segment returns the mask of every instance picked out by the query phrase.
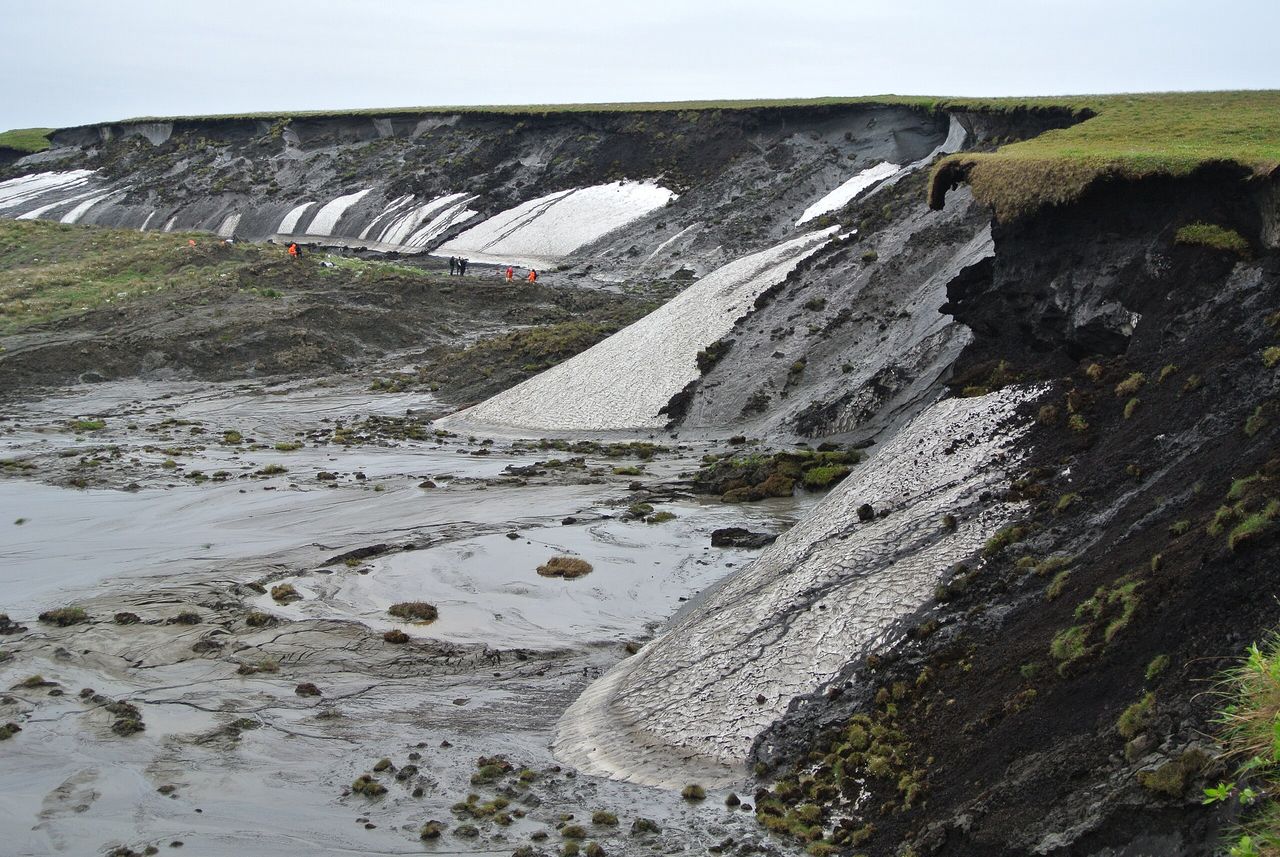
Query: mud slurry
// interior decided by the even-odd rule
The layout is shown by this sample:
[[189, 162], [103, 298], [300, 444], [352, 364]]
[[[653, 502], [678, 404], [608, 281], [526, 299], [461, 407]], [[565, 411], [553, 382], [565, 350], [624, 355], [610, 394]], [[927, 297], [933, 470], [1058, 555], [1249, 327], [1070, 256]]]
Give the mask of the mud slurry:
[[[404, 401], [329, 382], [273, 385], [145, 384], [94, 385], [31, 402], [3, 427], [6, 622], [0, 624], [0, 725], [6, 725], [4, 780], [14, 817], [30, 820], [13, 853], [34, 854], [72, 847], [168, 848], [173, 841], [210, 853], [290, 854], [339, 850], [510, 851], [574, 841], [576, 824], [607, 851], [688, 848], [759, 839], [750, 815], [723, 807], [721, 795], [702, 802], [577, 775], [550, 755], [551, 725], [584, 685], [643, 644], [682, 601], [750, 559], [750, 551], [708, 548], [710, 530], [737, 523], [756, 530], [785, 528], [805, 511], [805, 498], [739, 507], [699, 502], [676, 479], [709, 449], [621, 437], [611, 443], [459, 436], [404, 413]], [[540, 578], [535, 567], [555, 554], [586, 557], [594, 571], [578, 581]], [[433, 621], [390, 615], [391, 603], [423, 600], [438, 608]], [[640, 505], [675, 516], [651, 524], [627, 511]], [[439, 822], [440, 839], [419, 838], [431, 821]], [[405, 642], [384, 639], [385, 630], [402, 630]]]

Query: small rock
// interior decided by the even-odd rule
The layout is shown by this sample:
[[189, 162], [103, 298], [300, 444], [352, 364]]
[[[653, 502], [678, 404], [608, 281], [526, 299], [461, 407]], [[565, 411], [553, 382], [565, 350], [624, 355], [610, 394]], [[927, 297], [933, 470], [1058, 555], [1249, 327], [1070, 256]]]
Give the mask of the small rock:
[[759, 549], [773, 543], [777, 539], [777, 535], [765, 533], [756, 533], [740, 527], [729, 527], [714, 530], [711, 535], [711, 546], [716, 547], [727, 547], [751, 549]]

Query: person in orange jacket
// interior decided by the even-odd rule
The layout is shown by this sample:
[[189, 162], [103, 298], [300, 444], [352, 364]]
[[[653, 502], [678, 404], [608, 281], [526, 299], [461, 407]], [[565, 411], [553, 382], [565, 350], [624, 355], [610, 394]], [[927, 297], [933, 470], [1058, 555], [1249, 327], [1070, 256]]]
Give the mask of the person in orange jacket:
[[514, 271], [513, 267], [509, 266], [506, 271], [506, 281], [509, 283], [513, 281]]
[[533, 283], [537, 282], [537, 271], [531, 268], [527, 278], [528, 282]]
[[296, 243], [291, 243], [288, 247], [288, 254], [293, 258], [297, 258], [299, 254], [298, 252], [298, 248]]

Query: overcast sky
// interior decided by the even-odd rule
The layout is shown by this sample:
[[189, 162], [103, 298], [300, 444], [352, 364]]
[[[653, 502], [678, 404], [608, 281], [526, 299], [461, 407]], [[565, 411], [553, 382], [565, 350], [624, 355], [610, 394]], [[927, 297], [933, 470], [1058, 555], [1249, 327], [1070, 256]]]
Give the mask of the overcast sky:
[[734, 0], [351, 0], [224, 0], [196, 3], [185, 0], [0, 0], [0, 127], [61, 126], [137, 116], [334, 108], [818, 96], [871, 94], [1008, 95], [1195, 89], [1280, 88], [1280, 65], [1274, 41], [1280, 30], [1279, 0]]

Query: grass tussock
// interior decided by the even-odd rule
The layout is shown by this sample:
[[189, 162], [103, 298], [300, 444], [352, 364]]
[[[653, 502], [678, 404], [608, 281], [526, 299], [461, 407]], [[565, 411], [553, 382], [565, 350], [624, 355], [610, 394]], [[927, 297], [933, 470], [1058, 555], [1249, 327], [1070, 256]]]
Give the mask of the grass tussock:
[[1250, 247], [1246, 239], [1233, 229], [1203, 222], [1197, 222], [1178, 228], [1175, 237], [1175, 243], [1183, 245], [1204, 247], [1234, 254], [1243, 258], [1249, 257], [1251, 253]]
[[552, 558], [542, 565], [537, 567], [537, 572], [540, 576], [573, 579], [584, 576], [593, 570], [593, 566], [584, 560], [574, 557], [558, 556]]
[[388, 608], [388, 612], [391, 616], [408, 621], [427, 623], [433, 621], [438, 618], [438, 609], [432, 603], [420, 602], [402, 602], [394, 604]]
[[1280, 854], [1280, 754], [1280, 731], [1280, 635], [1273, 635], [1263, 643], [1249, 646], [1244, 662], [1225, 673], [1218, 687], [1221, 704], [1217, 718], [1225, 758], [1236, 763], [1234, 779], [1205, 789], [1205, 804], [1231, 800], [1240, 806], [1239, 826], [1227, 847], [1232, 857], [1275, 857]]

